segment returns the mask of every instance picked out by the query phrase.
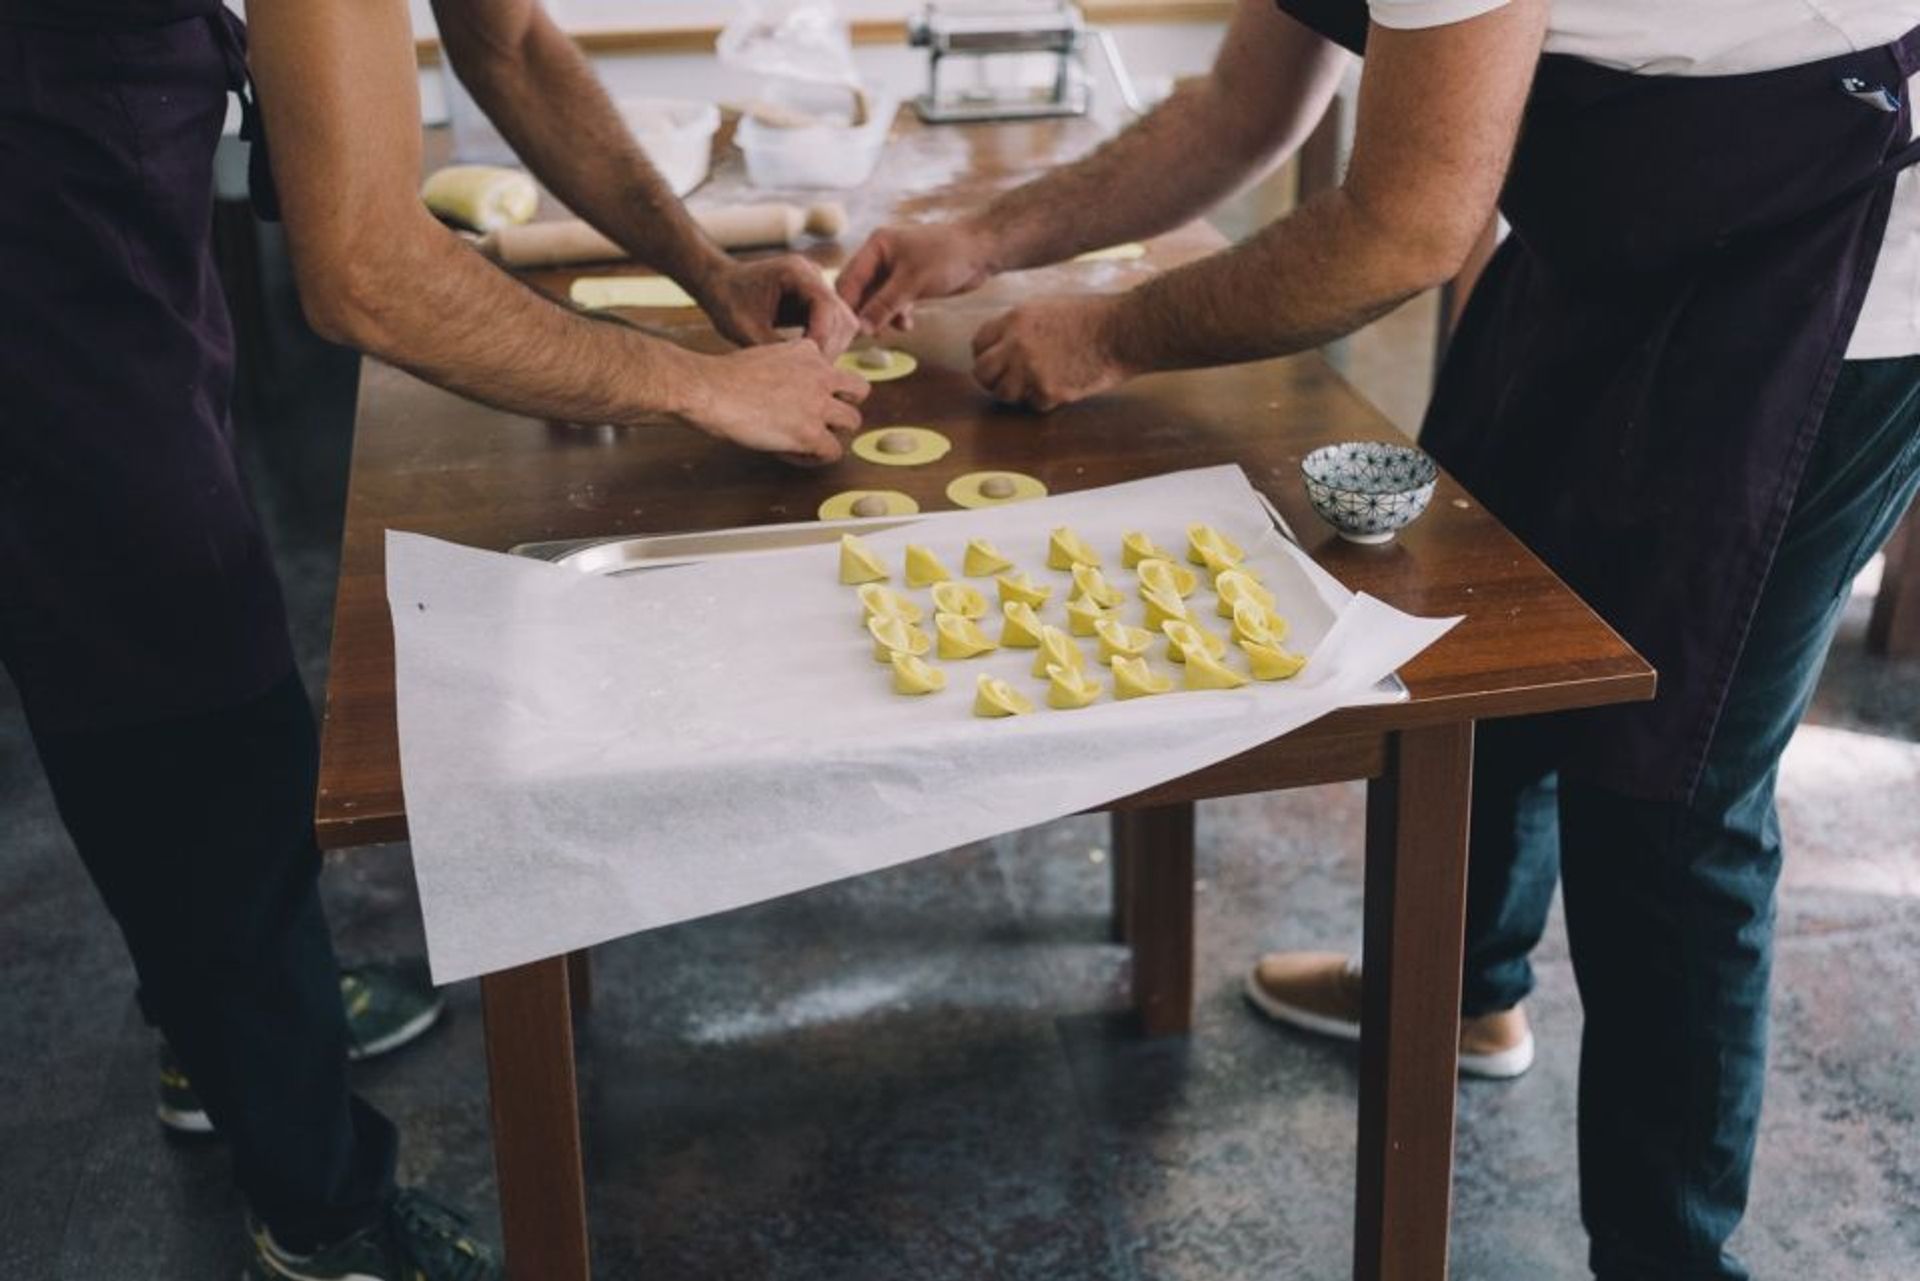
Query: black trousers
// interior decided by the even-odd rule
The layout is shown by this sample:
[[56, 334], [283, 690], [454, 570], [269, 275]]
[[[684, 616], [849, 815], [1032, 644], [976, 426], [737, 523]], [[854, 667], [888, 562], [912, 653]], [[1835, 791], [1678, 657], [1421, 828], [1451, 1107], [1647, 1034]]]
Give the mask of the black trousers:
[[316, 887], [319, 857], [310, 826], [318, 753], [311, 711], [297, 675], [289, 675], [265, 695], [219, 711], [130, 727], [34, 735], [61, 816], [133, 955], [144, 1013], [170, 1041], [234, 1156], [236, 1179], [253, 1208], [286, 1246], [301, 1249], [349, 1234], [372, 1221], [392, 1184], [396, 1136], [391, 1124], [347, 1089], [346, 1031], [334, 955]]

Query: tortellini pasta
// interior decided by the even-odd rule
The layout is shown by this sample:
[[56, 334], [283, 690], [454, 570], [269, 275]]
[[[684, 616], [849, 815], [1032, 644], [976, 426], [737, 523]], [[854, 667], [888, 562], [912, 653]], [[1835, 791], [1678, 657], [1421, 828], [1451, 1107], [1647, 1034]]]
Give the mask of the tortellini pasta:
[[1024, 714], [1034, 710], [1033, 703], [1004, 680], [982, 674], [978, 679], [972, 713], [979, 717], [996, 718]]
[[1050, 707], [1061, 710], [1081, 708], [1093, 703], [1102, 692], [1102, 683], [1088, 676], [1083, 668], [1055, 665], [1048, 666], [1047, 673], [1049, 684], [1047, 702]]
[[908, 586], [923, 587], [950, 580], [954, 577], [932, 550], [921, 544], [908, 544], [905, 554], [905, 575]]
[[1055, 570], [1068, 570], [1078, 563], [1098, 568], [1102, 562], [1099, 555], [1069, 527], [1061, 526], [1051, 531], [1046, 565]]
[[1248, 655], [1250, 671], [1256, 679], [1264, 681], [1290, 679], [1303, 669], [1307, 661], [1304, 655], [1294, 654], [1275, 645], [1260, 644], [1241, 639], [1238, 645]]
[[1175, 685], [1171, 678], [1153, 670], [1145, 658], [1116, 655], [1110, 665], [1114, 675], [1114, 692], [1117, 700], [1125, 700], [1169, 692]]
[[863, 620], [876, 617], [896, 617], [917, 625], [925, 617], [921, 607], [910, 598], [883, 585], [876, 583], [869, 583], [861, 586], [857, 592], [863, 608]]
[[1154, 558], [1141, 562], [1136, 568], [1142, 590], [1150, 590], [1175, 599], [1191, 596], [1197, 587], [1197, 577], [1192, 570], [1169, 559]]
[[1169, 619], [1161, 628], [1168, 641], [1168, 657], [1175, 663], [1185, 663], [1198, 653], [1217, 660], [1224, 656], [1227, 648], [1224, 639], [1191, 622]]
[[956, 614], [969, 619], [981, 619], [987, 614], [988, 603], [984, 595], [974, 587], [960, 582], [947, 581], [934, 584], [931, 592], [936, 611], [942, 613]]
[[1048, 667], [1054, 665], [1080, 668], [1085, 666], [1084, 655], [1070, 635], [1055, 626], [1047, 625], [1041, 628], [1041, 640], [1031, 674], [1036, 677], [1046, 678]]
[[1101, 662], [1109, 662], [1116, 656], [1135, 658], [1145, 656], [1153, 638], [1153, 633], [1143, 628], [1130, 626], [1114, 618], [1103, 618], [1095, 621], [1095, 633], [1098, 638], [1098, 655]]
[[932, 645], [932, 639], [926, 632], [898, 617], [876, 617], [868, 619], [867, 626], [874, 643], [874, 656], [877, 662], [890, 663], [895, 652], [916, 656], [925, 654]]
[[1187, 653], [1182, 687], [1189, 690], [1234, 689], [1249, 683], [1246, 678], [1203, 651], [1195, 651]]
[[1035, 583], [1024, 573], [998, 575], [995, 580], [1000, 600], [1004, 603], [1016, 601], [1037, 609], [1046, 603], [1054, 590], [1051, 584]]
[[984, 577], [1012, 570], [1013, 563], [984, 538], [973, 538], [968, 541], [963, 558], [963, 573], [969, 577]]
[[839, 576], [841, 584], [854, 585], [883, 581], [890, 577], [889, 572], [877, 554], [855, 535], [847, 534], [840, 538]]
[[1124, 594], [1108, 582], [1099, 568], [1085, 564], [1075, 564], [1071, 571], [1074, 586], [1070, 595], [1070, 600], [1085, 599], [1104, 609], [1115, 609], [1125, 601]]
[[945, 672], [912, 655], [896, 651], [890, 656], [893, 672], [892, 687], [895, 692], [904, 695], [922, 695], [942, 691], [946, 686], [947, 680]]
[[1013, 648], [1038, 648], [1041, 643], [1041, 632], [1043, 627], [1032, 607], [1018, 601], [1008, 601], [1002, 606], [1004, 620], [999, 642], [1002, 647]]
[[1170, 559], [1170, 555], [1157, 547], [1144, 531], [1129, 531], [1122, 536], [1122, 563], [1125, 568], [1135, 568], [1143, 561], [1153, 559]]
[[945, 659], [966, 659], [998, 649], [997, 643], [985, 634], [975, 621], [956, 614], [936, 613], [935, 618], [938, 657]]

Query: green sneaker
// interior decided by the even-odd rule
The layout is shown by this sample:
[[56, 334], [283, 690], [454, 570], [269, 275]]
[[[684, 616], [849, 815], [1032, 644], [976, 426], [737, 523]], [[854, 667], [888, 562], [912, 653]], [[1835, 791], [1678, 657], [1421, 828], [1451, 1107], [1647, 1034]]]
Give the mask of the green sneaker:
[[419, 961], [342, 968], [339, 982], [348, 1025], [350, 1061], [359, 1061], [383, 1055], [416, 1041], [436, 1024], [444, 1012], [446, 1000], [431, 983], [424, 966]]
[[281, 1249], [263, 1224], [248, 1217], [254, 1257], [241, 1281], [498, 1281], [502, 1274], [491, 1249], [468, 1234], [466, 1218], [415, 1189], [401, 1189], [393, 1195], [380, 1222], [343, 1241], [305, 1255], [295, 1255]]
[[[420, 1038], [437, 1023], [445, 1008], [444, 997], [431, 985], [421, 964], [404, 962], [342, 969], [339, 982], [349, 1035], [348, 1059], [356, 1062], [392, 1052]], [[212, 1134], [215, 1128], [170, 1048], [163, 1041], [160, 1052], [160, 1085], [157, 1117], [171, 1131], [188, 1135]]]

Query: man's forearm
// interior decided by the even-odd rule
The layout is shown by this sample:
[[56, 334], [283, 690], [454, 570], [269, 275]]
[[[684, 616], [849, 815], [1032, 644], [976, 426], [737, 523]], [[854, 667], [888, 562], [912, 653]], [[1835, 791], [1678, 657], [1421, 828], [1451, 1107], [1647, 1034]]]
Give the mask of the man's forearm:
[[1268, 166], [1298, 148], [1325, 112], [1346, 63], [1346, 55], [1265, 4], [1237, 13], [1210, 75], [1182, 85], [1170, 98], [1088, 156], [999, 197], [968, 221], [991, 239], [994, 270], [1015, 270], [1061, 260], [1086, 250], [1163, 233], [1205, 212]]
[[1315, 347], [1353, 331], [1452, 274], [1446, 262], [1408, 251], [1361, 216], [1346, 193], [1336, 190], [1314, 200], [1241, 245], [1158, 277], [1121, 298], [1109, 320], [1108, 344], [1117, 362], [1133, 373], [1237, 363], [1283, 355]]
[[314, 290], [314, 321], [324, 333], [470, 398], [517, 414], [568, 421], [630, 423], [696, 416], [702, 381], [698, 367], [708, 359], [627, 326], [571, 311], [525, 287], [440, 227], [426, 226], [417, 239], [368, 265], [351, 290]]
[[479, 15], [441, 24], [448, 52], [465, 85], [530, 169], [566, 206], [648, 265], [698, 293], [709, 276], [727, 265], [727, 256], [708, 240], [638, 146], [585, 57], [537, 5], [519, 29], [496, 30]]

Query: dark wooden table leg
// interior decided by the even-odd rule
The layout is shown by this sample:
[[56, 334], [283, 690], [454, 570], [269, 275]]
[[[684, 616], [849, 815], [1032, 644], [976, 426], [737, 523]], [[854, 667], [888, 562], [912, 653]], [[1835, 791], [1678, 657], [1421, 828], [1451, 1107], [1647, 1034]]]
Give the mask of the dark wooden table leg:
[[1906, 658], [1920, 657], [1920, 501], [1915, 501], [1887, 543], [1881, 585], [1874, 604], [1868, 631], [1869, 652], [1889, 657]]
[[1400, 732], [1389, 739], [1387, 771], [1369, 785], [1366, 836], [1364, 982], [1354, 1277], [1359, 1281], [1443, 1281], [1447, 1269], [1473, 729], [1466, 723]]
[[1195, 809], [1190, 802], [1112, 814], [1114, 857], [1127, 867], [1128, 900], [1127, 929], [1133, 952], [1132, 981], [1134, 1004], [1145, 1035], [1153, 1037], [1186, 1033], [1191, 1028], [1194, 987]]
[[1125, 943], [1131, 940], [1131, 917], [1134, 889], [1132, 874], [1134, 862], [1128, 851], [1122, 848], [1119, 815], [1114, 815], [1111, 857], [1112, 910], [1111, 937], [1114, 942]]
[[585, 948], [567, 954], [568, 991], [571, 1011], [575, 1016], [583, 1016], [590, 1012], [592, 1001], [592, 975], [591, 952]]
[[482, 984], [494, 1147], [507, 1272], [510, 1281], [588, 1281], [590, 1273], [585, 1194], [566, 957], [560, 956], [483, 977]]

